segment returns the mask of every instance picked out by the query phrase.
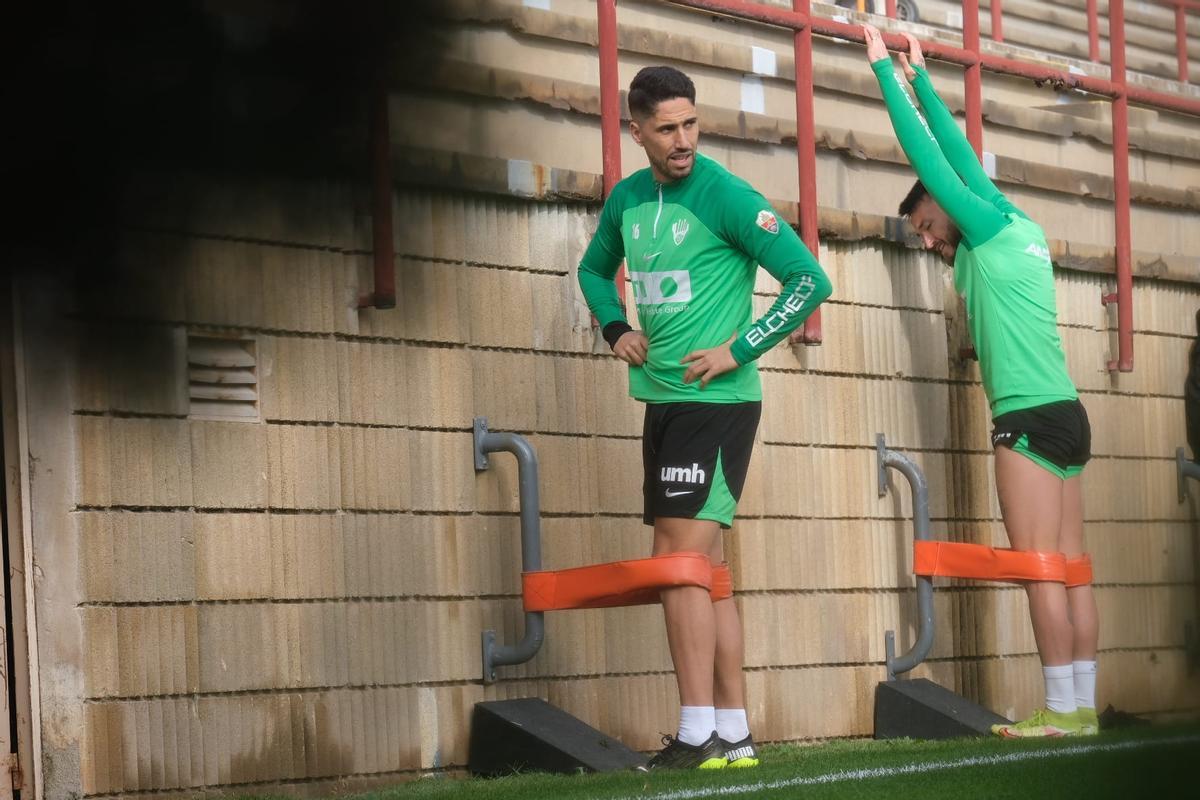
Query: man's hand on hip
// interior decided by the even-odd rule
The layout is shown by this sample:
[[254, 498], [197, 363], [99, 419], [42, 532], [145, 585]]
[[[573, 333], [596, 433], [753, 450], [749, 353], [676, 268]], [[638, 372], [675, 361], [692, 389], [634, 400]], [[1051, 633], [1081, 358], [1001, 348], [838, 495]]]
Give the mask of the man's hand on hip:
[[648, 339], [640, 330], [633, 330], [625, 333], [619, 338], [613, 347], [613, 353], [622, 360], [631, 365], [639, 366], [644, 363], [648, 352]]
[[701, 382], [701, 389], [705, 388], [708, 382], [719, 375], [732, 371], [740, 366], [731, 353], [731, 346], [737, 337], [736, 333], [723, 344], [716, 347], [693, 351], [681, 359], [681, 363], [690, 364], [685, 372], [683, 379], [684, 383], [690, 383], [699, 378]]

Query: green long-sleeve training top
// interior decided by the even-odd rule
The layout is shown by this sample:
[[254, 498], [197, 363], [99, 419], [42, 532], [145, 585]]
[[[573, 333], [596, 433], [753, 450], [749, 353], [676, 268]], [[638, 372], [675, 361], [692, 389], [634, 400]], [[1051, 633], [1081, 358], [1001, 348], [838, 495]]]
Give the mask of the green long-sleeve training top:
[[[640, 325], [649, 342], [646, 363], [630, 367], [630, 395], [649, 403], [678, 402], [734, 403], [761, 400], [761, 388], [755, 360], [801, 324], [831, 292], [829, 279], [805, 245], [756, 190], [713, 160], [697, 153], [691, 174], [673, 183], [659, 184], [648, 167], [618, 182], [604, 205], [597, 230], [578, 268], [579, 282], [590, 309], [602, 327], [627, 322], [613, 280], [623, 258], [627, 263]], [[702, 389], [698, 380], [685, 385], [682, 358], [693, 351], [721, 345], [737, 334], [730, 351], [740, 367], [713, 379]], [[763, 317], [753, 320], [752, 302], [756, 271], [760, 264], [783, 285], [779, 296]]]
[[994, 416], [1055, 401], [1075, 399], [1077, 394], [1066, 367], [1066, 359], [1058, 332], [1053, 268], [1044, 232], [1000, 192], [981, 167], [969, 143], [933, 87], [926, 69], [917, 65], [913, 87], [925, 116], [918, 112], [889, 58], [872, 63], [898, 140], [926, 189], [963, 234], [954, 259], [955, 288], [964, 298], [968, 316], [968, 326], [978, 355], [984, 388]]

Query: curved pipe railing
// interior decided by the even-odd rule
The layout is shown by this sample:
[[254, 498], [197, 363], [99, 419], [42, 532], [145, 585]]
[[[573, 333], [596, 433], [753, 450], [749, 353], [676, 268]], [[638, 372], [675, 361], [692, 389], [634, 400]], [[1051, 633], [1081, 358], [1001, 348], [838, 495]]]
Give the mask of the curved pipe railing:
[[[523, 572], [540, 571], [541, 565], [540, 511], [537, 456], [531, 444], [522, 436], [511, 433], [496, 433], [488, 431], [486, 417], [476, 417], [473, 422], [474, 465], [477, 472], [489, 469], [488, 454], [501, 451], [511, 453], [516, 457], [518, 468], [519, 502]], [[544, 612], [527, 612], [525, 614], [524, 635], [516, 645], [497, 644], [495, 630], [482, 631], [482, 659], [484, 684], [495, 680], [495, 667], [529, 662], [536, 654], [544, 641]]]
[[[895, 469], [907, 479], [911, 489], [913, 507], [914, 541], [927, 541], [931, 539], [931, 530], [927, 482], [920, 468], [904, 454], [887, 449], [884, 434], [876, 434], [878, 495], [882, 497], [886, 495], [888, 488], [887, 468]], [[885, 661], [888, 681], [895, 680], [898, 675], [912, 670], [926, 658], [932, 648], [934, 639], [933, 592], [932, 576], [917, 576], [918, 634], [913, 646], [899, 658], [895, 654], [895, 636], [892, 630], [885, 631]]]
[[1178, 502], [1183, 503], [1187, 498], [1186, 479], [1190, 478], [1200, 481], [1200, 463], [1194, 462], [1186, 458], [1184, 447], [1178, 447], [1176, 453], [1178, 497]]

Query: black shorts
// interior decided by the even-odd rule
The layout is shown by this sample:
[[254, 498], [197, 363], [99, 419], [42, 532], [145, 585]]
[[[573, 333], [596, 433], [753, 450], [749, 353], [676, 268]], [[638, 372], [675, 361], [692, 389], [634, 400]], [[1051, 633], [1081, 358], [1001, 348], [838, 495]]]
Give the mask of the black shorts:
[[730, 528], [744, 485], [761, 411], [761, 402], [729, 404], [682, 402], [647, 405], [643, 433], [644, 491], [644, 522], [651, 526], [657, 516], [715, 520], [724, 528]]
[[1078, 475], [1090, 458], [1091, 429], [1086, 411], [1078, 399], [1045, 404], [1004, 414], [993, 419], [992, 447], [1006, 446], [1020, 453], [1059, 477], [1065, 479]]

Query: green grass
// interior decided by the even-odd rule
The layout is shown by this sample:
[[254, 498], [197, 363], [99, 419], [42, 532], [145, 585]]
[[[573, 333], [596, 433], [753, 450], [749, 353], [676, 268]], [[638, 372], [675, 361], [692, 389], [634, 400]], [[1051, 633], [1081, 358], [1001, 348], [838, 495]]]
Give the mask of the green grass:
[[[895, 741], [839, 741], [811, 746], [771, 746], [763, 748], [764, 764], [757, 769], [637, 774], [632, 773], [570, 776], [523, 774], [488, 780], [478, 779], [425, 778], [359, 797], [355, 800], [500, 800], [538, 798], [589, 800], [596, 798], [651, 798], [667, 792], [695, 792], [695, 797], [802, 798], [806, 800], [844, 800], [848, 798], [950, 798], [966, 800], [977, 798], [1089, 798], [1124, 798], [1200, 796], [1200, 725], [1190, 724], [1125, 730], [1082, 739], [1030, 742], [978, 739], [937, 742]], [[953, 764], [964, 760], [1011, 756], [1023, 757], [998, 763]], [[897, 768], [919, 769], [915, 774], [870, 774], [870, 770], [893, 771]]]

